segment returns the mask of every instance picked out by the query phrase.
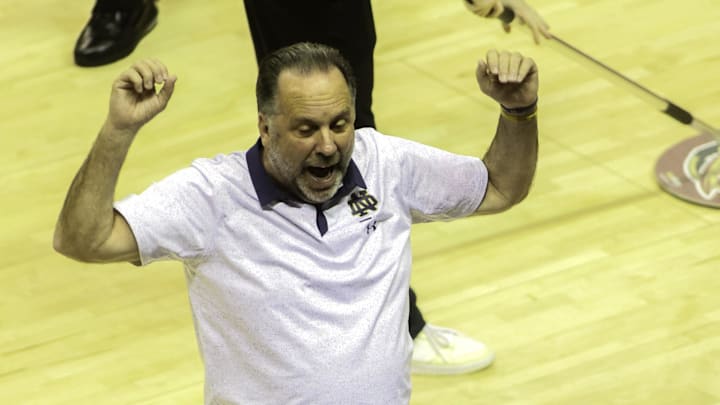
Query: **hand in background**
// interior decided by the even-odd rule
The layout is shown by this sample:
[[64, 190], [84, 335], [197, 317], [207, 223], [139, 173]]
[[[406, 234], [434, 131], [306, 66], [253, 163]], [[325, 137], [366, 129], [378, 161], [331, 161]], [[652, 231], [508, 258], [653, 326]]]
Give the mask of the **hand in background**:
[[[542, 37], [548, 39], [552, 38], [552, 34], [550, 34], [548, 25], [538, 12], [523, 0], [464, 0], [466, 7], [475, 14], [487, 18], [496, 18], [501, 15], [505, 7], [512, 9], [515, 14], [515, 19], [519, 21], [522, 25], [527, 25], [531, 32], [535, 43], [539, 44]], [[502, 23], [503, 28], [507, 33], [511, 32], [511, 24]]]

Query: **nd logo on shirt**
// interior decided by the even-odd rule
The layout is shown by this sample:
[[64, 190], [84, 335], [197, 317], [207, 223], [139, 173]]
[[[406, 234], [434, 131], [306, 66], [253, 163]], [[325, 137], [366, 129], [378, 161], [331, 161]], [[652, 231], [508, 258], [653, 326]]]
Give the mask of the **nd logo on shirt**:
[[[368, 194], [366, 190], [360, 190], [352, 193], [348, 201], [351, 211], [353, 215], [361, 218], [366, 216], [371, 211], [377, 211], [378, 200], [370, 194]], [[376, 230], [376, 225], [377, 221], [374, 220], [366, 226], [366, 234], [369, 234]], [[372, 216], [363, 219], [359, 222], [363, 222], [372, 220]]]
[[350, 197], [348, 203], [351, 209], [352, 214], [356, 216], [363, 217], [369, 213], [369, 211], [376, 211], [377, 209], [378, 200], [372, 195], [368, 194], [366, 190], [358, 190], [360, 191], [353, 192]]

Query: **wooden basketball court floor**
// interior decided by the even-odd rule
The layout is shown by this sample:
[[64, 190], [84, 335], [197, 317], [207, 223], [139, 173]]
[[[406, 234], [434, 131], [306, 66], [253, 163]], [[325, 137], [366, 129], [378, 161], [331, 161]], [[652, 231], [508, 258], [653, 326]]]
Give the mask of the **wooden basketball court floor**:
[[[497, 21], [481, 20], [466, 11], [461, 2], [395, 0], [374, 2], [377, 25], [375, 112], [380, 130], [461, 153], [482, 155], [492, 136], [499, 107], [479, 92], [472, 76], [476, 61], [490, 48], [518, 50], [533, 57], [539, 64], [541, 149], [537, 177], [528, 200], [504, 214], [415, 227], [413, 284], [427, 320], [460, 330], [486, 342], [497, 352], [497, 362], [487, 371], [456, 377], [414, 377], [412, 404], [720, 404], [720, 211], [680, 201], [658, 189], [652, 172], [656, 160], [667, 147], [696, 134], [548, 45], [535, 46], [521, 27], [506, 35]], [[120, 180], [118, 198], [140, 190], [198, 157], [247, 148], [256, 138], [253, 86], [256, 67], [241, 0], [161, 0], [159, 25], [127, 60], [99, 68], [83, 69], [72, 65], [71, 50], [93, 1], [5, 0], [0, 5], [0, 188], [0, 216], [0, 404], [201, 404], [203, 368], [197, 351], [181, 265], [163, 262], [140, 270], [128, 264], [91, 265], [72, 262], [51, 250], [53, 226], [67, 189], [104, 119], [111, 80], [135, 59], [155, 55], [180, 77], [170, 108], [144, 129], [131, 150]], [[715, 125], [720, 126], [720, 4], [715, 0], [532, 0], [557, 35]]]

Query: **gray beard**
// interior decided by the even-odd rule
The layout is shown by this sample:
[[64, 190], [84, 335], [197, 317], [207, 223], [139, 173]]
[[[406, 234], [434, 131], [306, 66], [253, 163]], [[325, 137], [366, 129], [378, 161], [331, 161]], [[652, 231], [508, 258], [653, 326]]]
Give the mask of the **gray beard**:
[[342, 176], [335, 170], [335, 181], [332, 187], [323, 191], [316, 191], [309, 187], [304, 177], [301, 177], [302, 172], [296, 173], [279, 154], [274, 146], [270, 145], [265, 150], [268, 161], [273, 168], [275, 173], [279, 177], [278, 179], [283, 185], [287, 187], [300, 198], [305, 201], [314, 204], [318, 204], [323, 203], [329, 200], [335, 195], [342, 185]]

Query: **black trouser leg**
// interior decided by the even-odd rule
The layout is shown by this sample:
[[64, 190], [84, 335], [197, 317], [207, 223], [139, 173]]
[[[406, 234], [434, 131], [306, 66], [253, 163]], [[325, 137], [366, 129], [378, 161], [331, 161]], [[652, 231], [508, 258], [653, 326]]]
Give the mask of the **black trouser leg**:
[[417, 299], [416, 295], [410, 287], [409, 294], [410, 300], [409, 323], [409, 329], [411, 337], [415, 339], [425, 326], [426, 324], [422, 314], [419, 309], [416, 303]]
[[374, 116], [371, 109], [373, 82], [373, 54], [376, 40], [374, 23], [370, 0], [309, 0], [305, 1], [291, 0], [244, 0], [247, 17], [258, 63], [263, 57], [280, 48], [299, 42], [314, 42], [329, 45], [339, 50], [351, 65], [357, 80], [356, 117], [355, 128], [368, 127], [375, 127]]

